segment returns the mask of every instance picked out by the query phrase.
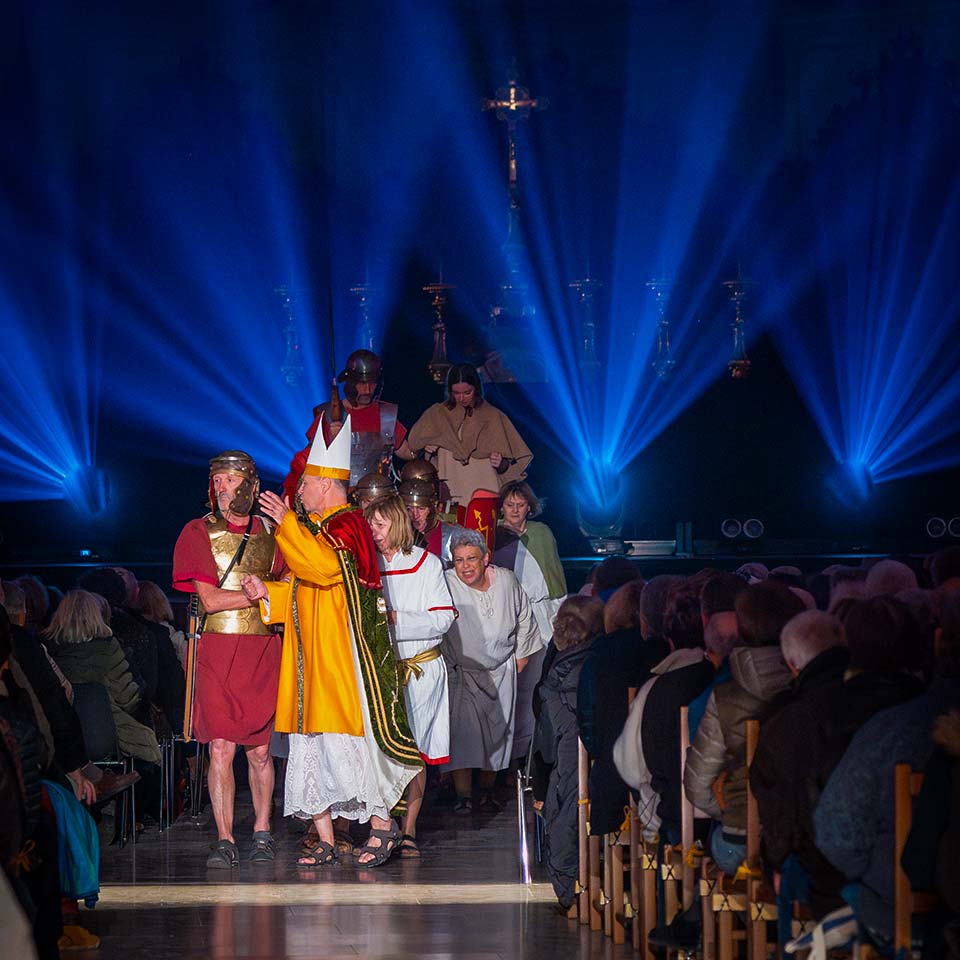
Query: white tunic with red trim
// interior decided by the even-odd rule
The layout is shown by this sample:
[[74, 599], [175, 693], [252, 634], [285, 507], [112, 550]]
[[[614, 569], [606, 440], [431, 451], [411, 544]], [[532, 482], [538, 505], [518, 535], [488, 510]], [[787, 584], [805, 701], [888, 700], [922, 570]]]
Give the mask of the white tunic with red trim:
[[[409, 554], [397, 552], [390, 561], [379, 555], [384, 596], [389, 610], [396, 611], [396, 624], [389, 627], [398, 659], [407, 659], [439, 645], [444, 634], [454, 622], [456, 613], [439, 558], [415, 545]], [[418, 665], [421, 675], [411, 677], [405, 689], [409, 724], [423, 759], [430, 764], [444, 763], [449, 759], [450, 725], [447, 673], [444, 659], [440, 658]]]

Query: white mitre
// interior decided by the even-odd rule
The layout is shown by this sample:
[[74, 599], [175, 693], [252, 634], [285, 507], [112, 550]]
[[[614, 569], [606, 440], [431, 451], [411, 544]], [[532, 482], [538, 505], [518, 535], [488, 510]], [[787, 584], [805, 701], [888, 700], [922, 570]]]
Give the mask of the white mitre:
[[323, 417], [317, 428], [304, 471], [305, 476], [329, 477], [340, 480], [350, 480], [351, 428], [350, 415], [347, 414], [340, 430], [328, 446], [324, 440]]

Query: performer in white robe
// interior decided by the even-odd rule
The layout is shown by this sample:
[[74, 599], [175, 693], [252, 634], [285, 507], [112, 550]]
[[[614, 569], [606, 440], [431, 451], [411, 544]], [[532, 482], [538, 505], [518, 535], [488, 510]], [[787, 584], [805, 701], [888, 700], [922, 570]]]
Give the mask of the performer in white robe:
[[[448, 761], [450, 737], [447, 671], [440, 649], [443, 634], [455, 620], [456, 613], [439, 558], [414, 544], [414, 532], [404, 501], [398, 495], [389, 495], [372, 500], [363, 511], [373, 534], [387, 609], [388, 624], [406, 700], [407, 717], [422, 758], [427, 764], [438, 765]], [[412, 858], [420, 855], [415, 835], [417, 819], [421, 807], [426, 777], [425, 767], [410, 785], [406, 794], [407, 808], [402, 825], [403, 837], [398, 849], [400, 857]]]
[[472, 769], [480, 769], [481, 809], [493, 811], [499, 806], [491, 795], [497, 771], [507, 768], [511, 759], [518, 671], [523, 669], [529, 656], [543, 645], [529, 601], [512, 571], [490, 566], [486, 539], [476, 531], [466, 530], [451, 539], [454, 568], [445, 575], [459, 616], [444, 638], [442, 649], [448, 668], [451, 720], [450, 768], [458, 796], [455, 812], [464, 814], [472, 812]]

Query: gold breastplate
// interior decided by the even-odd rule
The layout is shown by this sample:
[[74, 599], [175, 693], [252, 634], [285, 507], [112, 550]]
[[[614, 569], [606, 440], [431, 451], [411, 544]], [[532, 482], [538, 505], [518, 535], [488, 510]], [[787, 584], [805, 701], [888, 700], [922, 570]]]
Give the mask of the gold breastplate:
[[[272, 569], [275, 553], [275, 541], [273, 533], [261, 528], [260, 532], [252, 534], [248, 540], [242, 557], [233, 567], [222, 585], [223, 589], [240, 590], [242, 577], [248, 573], [256, 575], [265, 581], [272, 579]], [[248, 608], [211, 613], [206, 616], [204, 632], [247, 635], [268, 635], [273, 630], [261, 620], [258, 605]], [[226, 521], [221, 518], [208, 520], [207, 530], [219, 580], [230, 565], [243, 539], [243, 535], [229, 530]]]

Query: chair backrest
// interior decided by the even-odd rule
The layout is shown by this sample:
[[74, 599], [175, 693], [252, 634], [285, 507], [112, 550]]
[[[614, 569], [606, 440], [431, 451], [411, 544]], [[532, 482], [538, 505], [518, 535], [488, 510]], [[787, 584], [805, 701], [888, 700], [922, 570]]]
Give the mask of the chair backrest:
[[914, 798], [919, 795], [923, 782], [923, 773], [914, 771], [909, 764], [900, 763], [895, 766], [894, 800], [895, 804], [894, 883], [894, 946], [898, 956], [905, 950], [907, 956], [912, 948], [912, 913], [932, 910], [934, 898], [915, 895], [908, 877], [901, 864], [903, 853], [912, 828]]
[[74, 708], [80, 720], [88, 759], [94, 762], [117, 759], [117, 733], [108, 692], [103, 684], [96, 682], [74, 684]]

